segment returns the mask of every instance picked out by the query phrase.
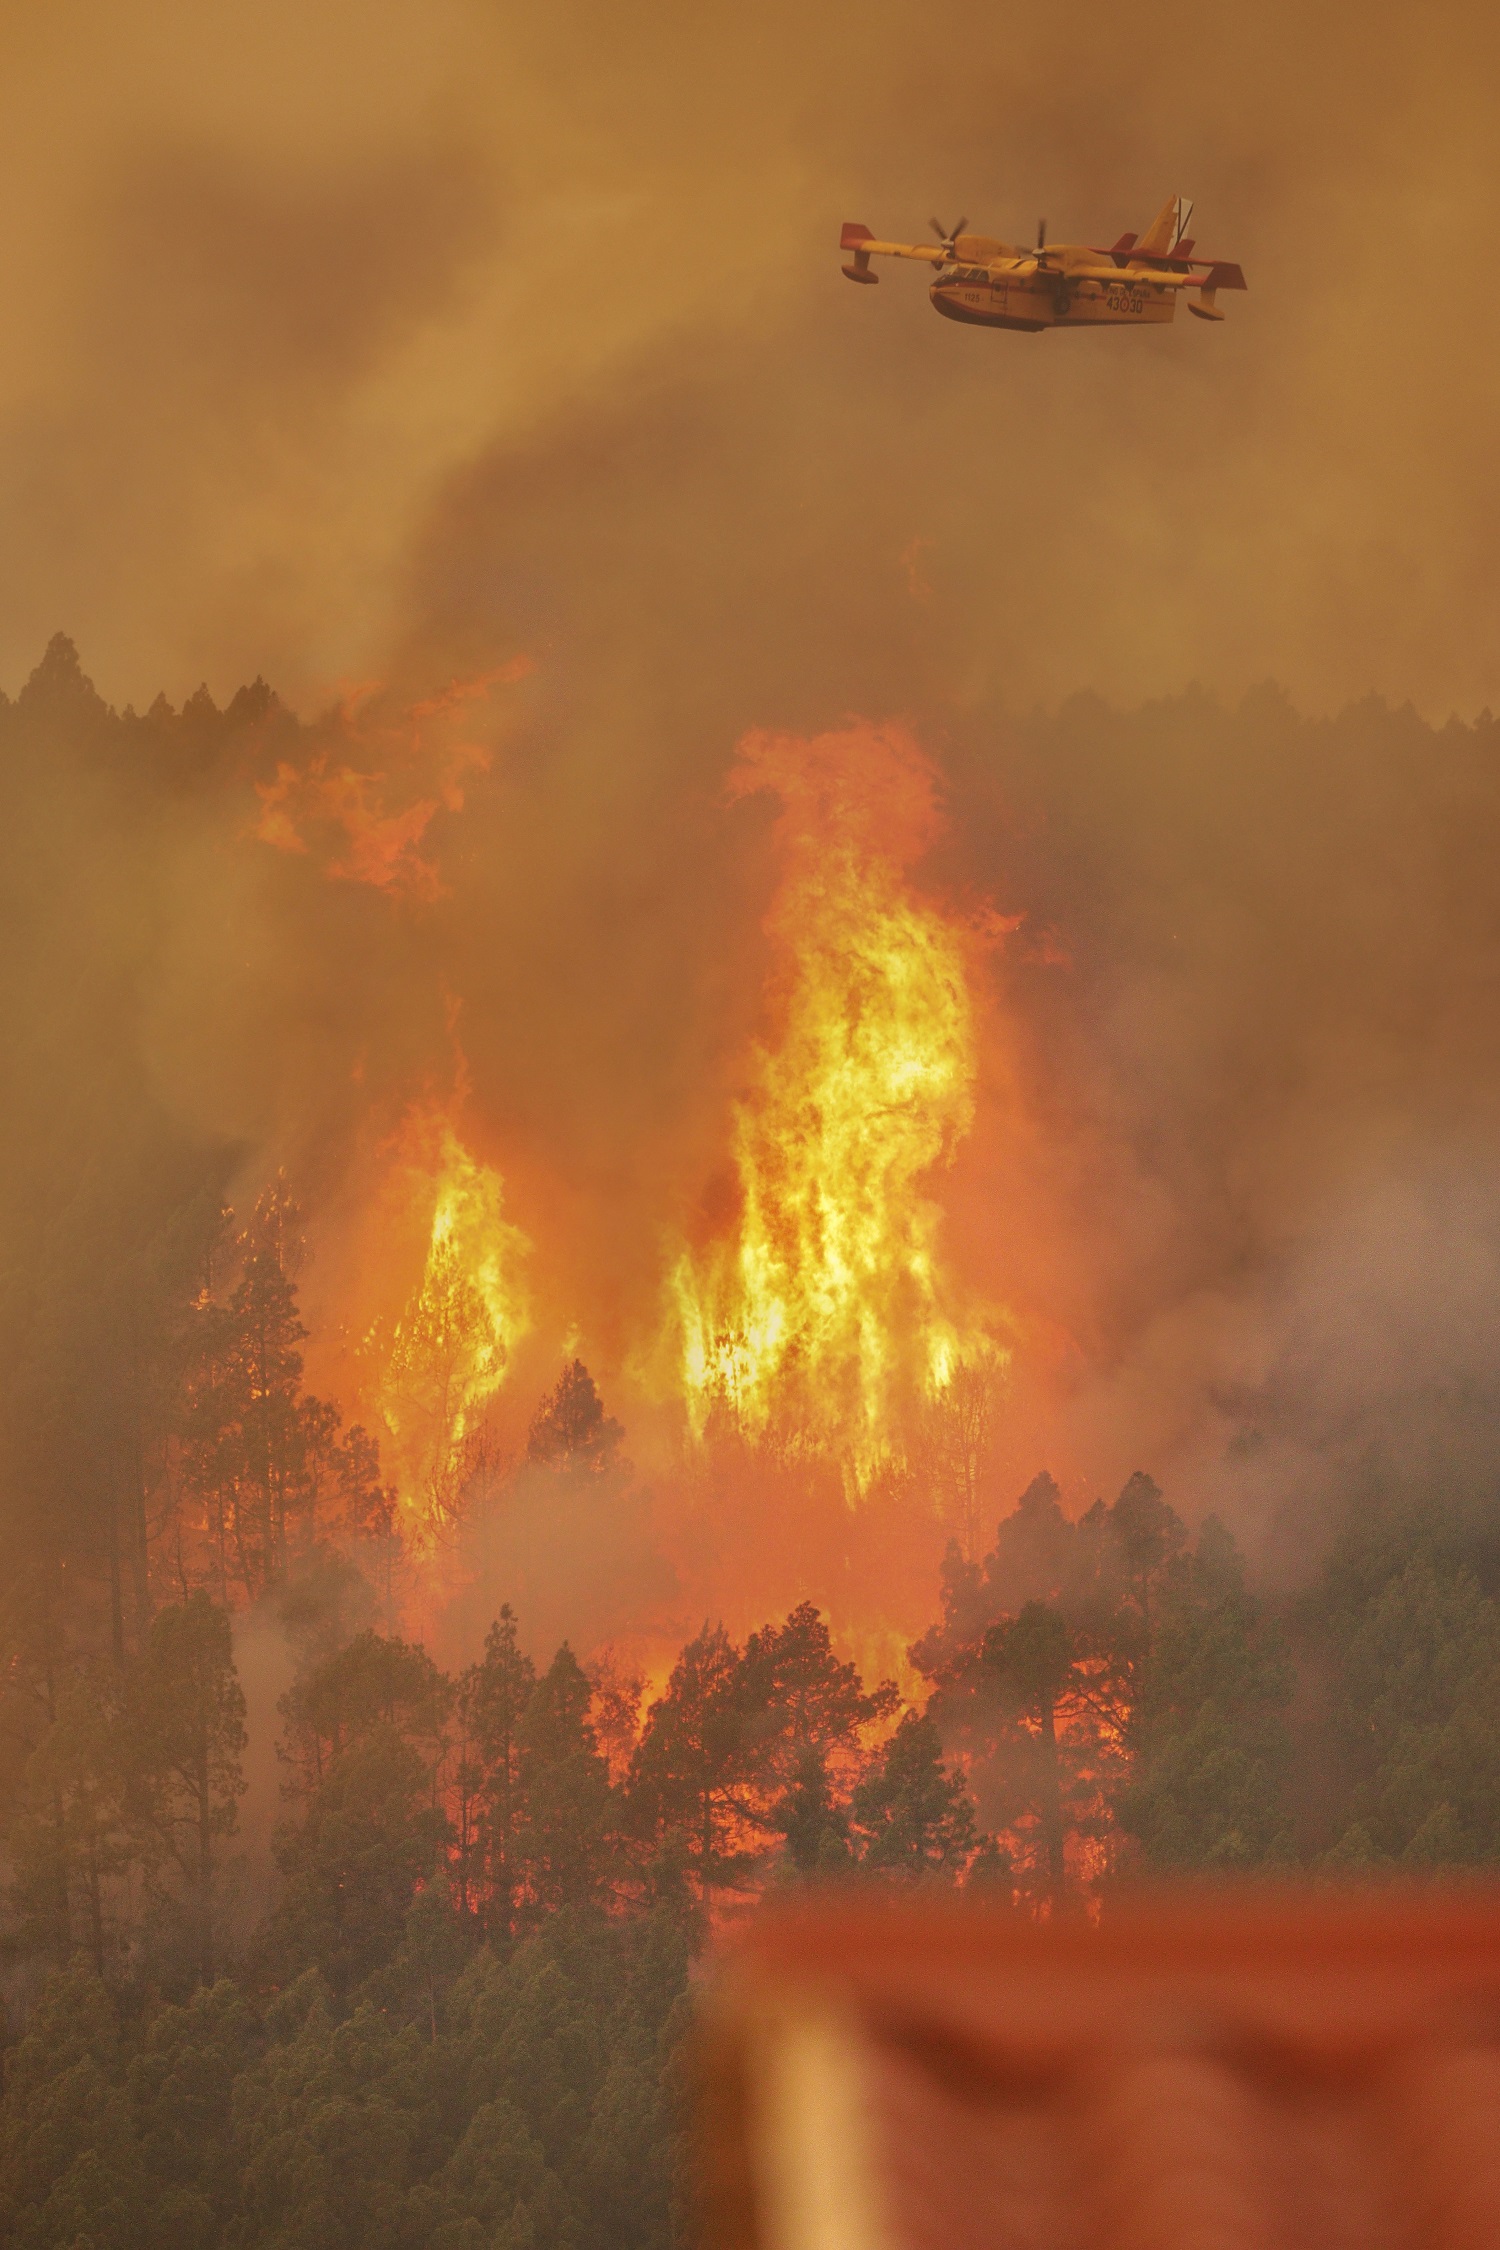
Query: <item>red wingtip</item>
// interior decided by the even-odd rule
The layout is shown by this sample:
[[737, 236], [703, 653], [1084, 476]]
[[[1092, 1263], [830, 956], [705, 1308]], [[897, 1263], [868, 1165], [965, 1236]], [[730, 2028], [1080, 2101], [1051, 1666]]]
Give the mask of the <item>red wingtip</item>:
[[869, 228], [857, 222], [844, 222], [841, 233], [840, 249], [857, 249], [862, 242], [873, 240], [873, 234]]

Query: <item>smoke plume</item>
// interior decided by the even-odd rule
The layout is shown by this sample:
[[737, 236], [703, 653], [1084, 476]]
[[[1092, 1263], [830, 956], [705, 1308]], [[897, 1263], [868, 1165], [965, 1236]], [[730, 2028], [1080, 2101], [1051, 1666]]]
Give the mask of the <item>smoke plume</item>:
[[[988, 1493], [995, 1507], [1045, 1463], [1076, 1502], [1149, 1466], [1188, 1512], [1219, 1505], [1288, 1567], [1340, 1497], [1373, 1483], [1482, 1485], [1493, 1473], [1493, 1334], [1500, 1235], [1496, 725], [1492, 295], [1474, 265], [1498, 196], [1485, 94], [1496, 30], [1480, 11], [1377, 9], [1358, 29], [1280, 4], [1206, 24], [1195, 11], [765, 8], [730, 23], [678, 5], [509, 16], [469, 0], [346, 11], [277, 5], [236, 26], [166, 0], [142, 12], [60, 6], [30, 24], [10, 85], [9, 355], [0, 382], [0, 665], [7, 800], [3, 1241], [8, 1509], [23, 1524], [51, 1481], [89, 1491], [144, 1255], [205, 1198], [243, 1200], [285, 1168], [312, 1235], [302, 1287], [313, 1379], [347, 1396], [367, 1326], [402, 1314], [422, 1226], [380, 1219], [405, 1120], [450, 1115], [530, 1250], [528, 1314], [494, 1406], [502, 1450], [576, 1350], [628, 1427], [644, 1562], [620, 1578], [659, 1620], [747, 1590], [754, 1564], [729, 1517], [779, 1498], [731, 1481], [689, 1540], [661, 1493], [677, 1425], [640, 1370], [661, 1325], [669, 1249], [712, 1223], [768, 1010], [780, 865], [772, 806], [724, 791], [738, 745], [757, 729], [812, 740], [858, 716], [906, 730], [942, 777], [944, 826], [909, 879], [932, 914], [1018, 924], [970, 974], [981, 1043], [974, 1128], [935, 1183], [951, 1272], [1016, 1321]], [[1045, 337], [974, 334], [934, 321], [911, 274], [848, 290], [833, 245], [844, 218], [905, 237], [963, 212], [1002, 237], [1109, 242], [1182, 188], [1202, 244], [1244, 263], [1251, 287], [1222, 329]], [[754, 1592], [838, 1600], [839, 1559], [814, 1540]], [[590, 1567], [586, 1634], [617, 1631]]]

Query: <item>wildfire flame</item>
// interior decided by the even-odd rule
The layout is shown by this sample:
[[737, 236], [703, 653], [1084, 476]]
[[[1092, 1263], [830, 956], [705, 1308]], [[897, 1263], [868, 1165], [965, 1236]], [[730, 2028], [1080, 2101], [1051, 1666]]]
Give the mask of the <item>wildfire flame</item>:
[[431, 1199], [430, 1231], [422, 1279], [388, 1334], [367, 1338], [367, 1351], [377, 1364], [374, 1405], [410, 1535], [422, 1545], [455, 1521], [484, 1410], [504, 1381], [515, 1348], [530, 1328], [529, 1303], [522, 1270], [532, 1248], [525, 1234], [504, 1217], [502, 1177], [464, 1147], [449, 1116], [439, 1110], [417, 1110], [406, 1121], [401, 1163], [412, 1194]]
[[774, 1035], [754, 1053], [752, 1091], [734, 1107], [731, 1144], [741, 1209], [729, 1235], [679, 1258], [669, 1280], [669, 1315], [691, 1427], [700, 1438], [717, 1411], [752, 1438], [768, 1430], [842, 1452], [862, 1474], [881, 1457], [910, 1406], [943, 1391], [966, 1359], [1004, 1360], [981, 1326], [959, 1316], [937, 1255], [941, 1215], [922, 1182], [948, 1159], [973, 1122], [977, 1040], [970, 972], [976, 929], [913, 895], [906, 873], [938, 828], [935, 773], [903, 728], [856, 723], [810, 740], [758, 732], [744, 739], [729, 787], [735, 798], [769, 790], [782, 801], [775, 832], [784, 871], [766, 923], [775, 952]]
[[487, 700], [496, 686], [514, 684], [533, 671], [532, 659], [523, 655], [470, 681], [454, 681], [441, 693], [389, 714], [376, 686], [350, 689], [326, 723], [334, 733], [334, 746], [318, 748], [304, 767], [279, 760], [273, 780], [254, 784], [261, 807], [252, 833], [260, 841], [292, 854], [321, 853], [329, 880], [366, 884], [395, 895], [432, 900], [445, 895], [437, 862], [423, 849], [432, 820], [440, 810], [461, 811], [469, 775], [490, 770], [491, 750], [465, 737], [463, 727], [469, 707]]

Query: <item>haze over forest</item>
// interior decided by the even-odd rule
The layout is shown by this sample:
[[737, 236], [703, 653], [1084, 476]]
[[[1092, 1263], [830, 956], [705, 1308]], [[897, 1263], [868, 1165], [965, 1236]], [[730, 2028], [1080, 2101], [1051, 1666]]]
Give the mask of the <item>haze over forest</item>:
[[[1151, 69], [1135, 67], [1136, 26], [1095, 10], [1002, 22], [833, 13], [710, 26], [677, 10], [521, 22], [469, 4], [375, 11], [356, 50], [326, 11], [267, 8], [231, 32], [184, 9], [58, 10], [19, 29], [8, 133], [11, 333], [0, 392], [7, 541], [0, 670], [14, 693], [60, 627], [111, 704], [232, 694], [258, 675], [310, 719], [352, 682], [383, 681], [390, 714], [509, 665], [533, 667], [465, 715], [495, 761], [427, 831], [447, 897], [428, 912], [225, 846], [257, 808], [221, 766], [189, 793], [142, 772], [124, 802], [73, 793], [55, 820], [44, 767], [19, 783], [57, 856], [56, 908], [81, 886], [106, 953], [139, 962], [138, 1095], [183, 1131], [234, 1147], [240, 1196], [286, 1163], [316, 1239], [354, 1160], [423, 1082], [451, 1079], [455, 1004], [484, 1153], [545, 1260], [553, 1343], [577, 1327], [602, 1376], [623, 1368], [660, 1281], [662, 1230], [686, 1224], [723, 1160], [726, 1108], [764, 1004], [761, 917], [775, 880], [758, 806], [722, 809], [722, 783], [745, 730], [904, 717], [944, 770], [955, 810], [939, 874], [1028, 919], [996, 971], [1029, 1032], [1068, 1019], [1075, 1050], [1021, 1090], [1034, 1113], [992, 1288], [1061, 1324], [1107, 1389], [1056, 1471], [1078, 1492], [1222, 1435], [1213, 1401], [1268, 1366], [1346, 1236], [1389, 1259], [1401, 1224], [1471, 1247], [1485, 1064], [1444, 1093], [1419, 1061], [1446, 1023], [1461, 1056], [1477, 930], [1436, 842], [1441, 771], [1393, 723], [1382, 752], [1351, 721], [1279, 770], [1275, 720], [1063, 721], [1063, 758], [1024, 716], [1087, 692], [1124, 711], [1196, 684], [1230, 711], [1268, 679], [1314, 718], [1376, 693], [1437, 725], [1496, 700], [1483, 413], [1493, 344], [1463, 264], [1495, 192], [1481, 107], [1488, 22], [1462, 9], [1372, 21], [1360, 42], [1289, 9], [1204, 27], [1163, 18]], [[1043, 210], [1058, 240], [1140, 225], [1174, 185], [1197, 196], [1197, 233], [1244, 263], [1253, 287], [1224, 332], [1017, 340], [950, 333], [898, 271], [877, 292], [835, 287], [838, 218], [920, 231], [929, 209], [1026, 236]], [[1392, 312], [1389, 272], [1420, 257], [1442, 328]], [[21, 1196], [56, 1137], [22, 1110]], [[1083, 969], [1044, 974], [1026, 959], [1051, 924]], [[426, 769], [391, 785], [392, 810], [434, 795]], [[135, 896], [155, 898], [158, 952], [141, 955]]]

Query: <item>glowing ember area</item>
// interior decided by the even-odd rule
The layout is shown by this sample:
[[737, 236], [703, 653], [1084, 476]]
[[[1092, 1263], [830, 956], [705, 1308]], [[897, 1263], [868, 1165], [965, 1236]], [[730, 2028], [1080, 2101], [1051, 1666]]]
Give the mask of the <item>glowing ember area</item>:
[[466, 1149], [447, 1116], [429, 1111], [409, 1118], [401, 1163], [414, 1197], [431, 1199], [430, 1233], [422, 1280], [389, 1332], [372, 1331], [365, 1348], [380, 1369], [373, 1396], [388, 1474], [394, 1476], [409, 1537], [421, 1546], [455, 1522], [461, 1493], [473, 1469], [485, 1409], [505, 1379], [513, 1352], [531, 1325], [522, 1269], [531, 1249], [527, 1237], [504, 1217], [501, 1176]]
[[461, 812], [469, 776], [490, 770], [491, 750], [469, 737], [473, 715], [498, 686], [513, 684], [532, 672], [532, 661], [523, 655], [472, 680], [453, 682], [440, 693], [391, 712], [378, 686], [351, 690], [328, 719], [334, 738], [302, 767], [281, 760], [271, 781], [255, 784], [261, 808], [253, 831], [257, 839], [287, 853], [320, 855], [329, 879], [366, 884], [391, 893], [432, 900], [446, 892], [435, 859], [422, 848], [438, 811]]
[[766, 925], [775, 950], [771, 1034], [754, 1055], [752, 1090], [735, 1105], [731, 1144], [740, 1208], [730, 1233], [680, 1258], [670, 1279], [671, 1321], [692, 1431], [701, 1437], [720, 1414], [746, 1435], [841, 1451], [862, 1474], [883, 1456], [912, 1410], [947, 1387], [961, 1362], [997, 1357], [982, 1328], [958, 1312], [939, 1259], [940, 1212], [923, 1185], [973, 1123], [977, 1038], [969, 975], [975, 930], [914, 895], [906, 874], [938, 827], [932, 765], [904, 730], [858, 723], [811, 740], [757, 732], [742, 742], [730, 794], [775, 793], [782, 807], [775, 831], [784, 871]]

